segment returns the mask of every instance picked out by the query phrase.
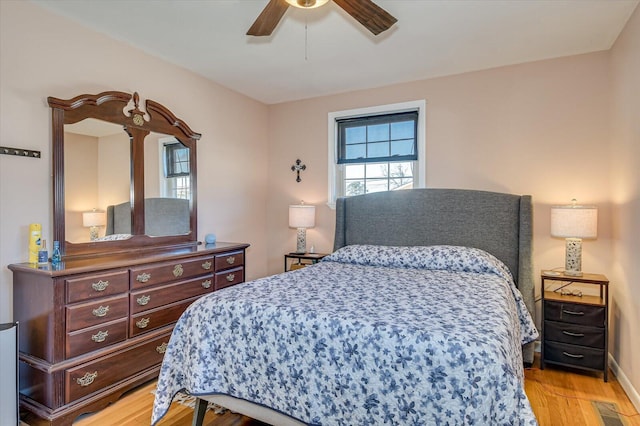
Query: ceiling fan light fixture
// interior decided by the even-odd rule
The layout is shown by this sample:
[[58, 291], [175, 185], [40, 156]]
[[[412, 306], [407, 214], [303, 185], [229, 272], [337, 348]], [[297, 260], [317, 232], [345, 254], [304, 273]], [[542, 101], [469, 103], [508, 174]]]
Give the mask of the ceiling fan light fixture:
[[290, 5], [298, 8], [309, 9], [317, 8], [327, 3], [330, 0], [284, 0]]

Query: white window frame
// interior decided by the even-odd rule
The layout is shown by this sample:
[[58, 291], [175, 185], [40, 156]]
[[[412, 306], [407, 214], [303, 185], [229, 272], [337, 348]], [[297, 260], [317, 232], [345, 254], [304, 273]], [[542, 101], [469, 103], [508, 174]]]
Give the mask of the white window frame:
[[406, 102], [384, 105], [340, 111], [332, 112], [328, 113], [328, 200], [327, 204], [330, 208], [335, 209], [337, 194], [338, 177], [342, 174], [338, 171], [341, 165], [337, 165], [337, 149], [338, 131], [337, 120], [367, 116], [398, 113], [418, 110], [417, 133], [417, 149], [418, 147], [417, 173], [414, 177], [414, 188], [424, 188], [426, 185], [426, 99]]

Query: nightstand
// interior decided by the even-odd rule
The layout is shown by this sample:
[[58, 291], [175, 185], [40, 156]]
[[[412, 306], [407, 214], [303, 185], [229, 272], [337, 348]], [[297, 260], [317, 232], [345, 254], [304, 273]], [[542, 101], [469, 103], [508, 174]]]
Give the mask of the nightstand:
[[[542, 271], [541, 278], [542, 312], [541, 331], [541, 361], [540, 368], [544, 369], [545, 363], [604, 372], [604, 382], [608, 382], [608, 291], [609, 281], [605, 275], [585, 273], [578, 277], [565, 275], [561, 273]], [[599, 286], [599, 296], [583, 295], [574, 288], [571, 284], [594, 285]]]
[[284, 271], [287, 272], [294, 269], [298, 269], [307, 265], [314, 264], [318, 262], [323, 258], [329, 254], [327, 253], [289, 253], [284, 255]]

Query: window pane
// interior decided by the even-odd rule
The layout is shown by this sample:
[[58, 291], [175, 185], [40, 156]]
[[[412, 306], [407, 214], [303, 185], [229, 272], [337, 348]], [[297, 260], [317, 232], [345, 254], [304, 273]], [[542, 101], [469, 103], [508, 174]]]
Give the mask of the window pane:
[[372, 193], [377, 192], [388, 191], [388, 181], [385, 177], [385, 179], [367, 179], [365, 184], [366, 186], [366, 193]]
[[366, 145], [364, 144], [359, 144], [357, 145], [347, 145], [346, 148], [346, 158], [349, 159], [365, 158], [366, 156]]
[[379, 164], [381, 163], [367, 163], [366, 166], [366, 176], [368, 179], [375, 178], [386, 178], [388, 175], [389, 163]]
[[407, 140], [391, 141], [391, 155], [409, 155], [414, 154], [414, 140]]
[[361, 195], [365, 193], [365, 187], [364, 180], [345, 180], [345, 196]]
[[391, 123], [391, 140], [402, 139], [413, 139], [415, 136], [415, 121], [405, 121], [401, 122]]
[[367, 142], [366, 141], [366, 129], [363, 125], [358, 127], [347, 127], [345, 130], [345, 139], [346, 137], [345, 144], [363, 143]]
[[368, 133], [367, 138], [369, 142], [382, 141], [389, 141], [389, 124], [380, 124], [376, 125], [367, 126], [367, 131]]
[[390, 163], [390, 176], [395, 177], [413, 177], [413, 162], [396, 162], [394, 163]]
[[367, 158], [371, 158], [388, 157], [389, 155], [389, 142], [379, 142], [377, 143], [372, 143], [368, 144]]
[[358, 178], [360, 179], [364, 179], [365, 175], [365, 166], [362, 164], [356, 164], [352, 165], [346, 165], [345, 168], [345, 173], [346, 179], [354, 179]]
[[411, 178], [391, 178], [389, 182], [389, 190], [411, 189], [413, 186], [413, 179]]

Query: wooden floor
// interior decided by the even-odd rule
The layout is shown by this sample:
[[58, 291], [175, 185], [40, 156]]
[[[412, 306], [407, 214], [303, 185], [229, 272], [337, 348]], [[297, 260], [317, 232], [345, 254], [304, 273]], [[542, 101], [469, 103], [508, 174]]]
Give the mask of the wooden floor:
[[[526, 392], [541, 426], [568, 426], [603, 425], [592, 402], [599, 401], [614, 403], [622, 421], [623, 426], [640, 426], [640, 417], [612, 373], [608, 383], [603, 383], [602, 374], [565, 370], [549, 366], [544, 370], [539, 370], [537, 360], [534, 367], [525, 371], [526, 381]], [[150, 425], [150, 420], [155, 382], [150, 382], [126, 395], [114, 404], [97, 413], [80, 418], [73, 424], [77, 426], [97, 426], [110, 425], [127, 426]], [[232, 413], [218, 414], [208, 411], [205, 417], [204, 426], [264, 426], [260, 422]], [[174, 402], [167, 414], [157, 426], [187, 426], [191, 424], [193, 410]]]

